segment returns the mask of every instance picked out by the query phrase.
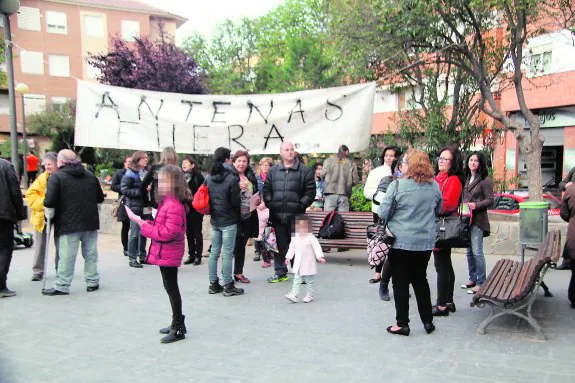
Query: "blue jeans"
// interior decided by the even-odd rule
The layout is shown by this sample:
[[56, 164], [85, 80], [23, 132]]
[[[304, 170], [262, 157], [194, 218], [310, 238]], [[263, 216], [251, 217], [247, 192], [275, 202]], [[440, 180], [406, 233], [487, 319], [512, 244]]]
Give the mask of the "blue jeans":
[[146, 237], [141, 236], [141, 229], [139, 225], [133, 221], [130, 221], [130, 227], [128, 245], [128, 253], [130, 261], [134, 261], [139, 257], [142, 261], [146, 256]]
[[81, 250], [84, 261], [84, 279], [87, 286], [91, 287], [99, 285], [99, 276], [97, 268], [98, 255], [97, 244], [98, 235], [96, 230], [69, 234], [64, 234], [59, 237], [59, 260], [57, 273], [53, 288], [60, 291], [68, 292], [74, 275], [75, 263], [79, 245], [81, 244]]
[[219, 227], [212, 225], [211, 234], [211, 250], [208, 262], [209, 274], [209, 280], [211, 284], [218, 280], [217, 268], [220, 251], [222, 255], [222, 272], [223, 284], [226, 285], [233, 282], [232, 275], [232, 261], [236, 238], [237, 229], [237, 225], [236, 224], [224, 227]]
[[486, 276], [486, 264], [483, 251], [483, 230], [472, 224], [471, 229], [471, 247], [467, 249], [467, 255], [469, 274], [469, 281], [476, 283], [477, 285], [481, 285], [485, 282]]

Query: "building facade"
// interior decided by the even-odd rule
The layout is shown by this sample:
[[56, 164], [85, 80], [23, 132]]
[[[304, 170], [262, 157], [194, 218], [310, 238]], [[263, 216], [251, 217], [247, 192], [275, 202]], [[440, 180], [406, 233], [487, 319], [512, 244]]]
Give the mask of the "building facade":
[[[177, 16], [135, 0], [22, 0], [19, 12], [10, 17], [14, 58], [14, 74], [16, 83], [26, 83], [30, 90], [25, 96], [25, 114], [29, 115], [40, 111], [44, 108], [56, 107], [76, 97], [76, 79], [94, 80], [98, 74], [96, 69], [90, 66], [87, 61], [88, 54], [106, 52], [111, 38], [117, 36], [127, 41], [131, 41], [138, 36], [148, 36], [153, 39], [158, 37], [161, 23], [166, 32], [174, 36], [176, 29], [186, 21], [184, 17]], [[0, 92], [0, 140], [8, 139], [10, 130], [8, 115], [8, 92], [6, 88]], [[21, 133], [22, 107], [21, 95], [17, 95], [18, 129]], [[0, 25], [0, 32], [5, 34], [5, 29]]]

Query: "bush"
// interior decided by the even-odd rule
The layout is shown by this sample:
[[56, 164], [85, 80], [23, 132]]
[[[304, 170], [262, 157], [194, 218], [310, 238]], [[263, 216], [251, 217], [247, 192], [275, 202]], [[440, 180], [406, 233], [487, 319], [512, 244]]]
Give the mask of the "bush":
[[350, 198], [350, 206], [352, 211], [365, 212], [371, 212], [371, 201], [364, 197], [364, 187], [363, 183], [358, 185], [354, 186], [352, 190], [352, 194]]

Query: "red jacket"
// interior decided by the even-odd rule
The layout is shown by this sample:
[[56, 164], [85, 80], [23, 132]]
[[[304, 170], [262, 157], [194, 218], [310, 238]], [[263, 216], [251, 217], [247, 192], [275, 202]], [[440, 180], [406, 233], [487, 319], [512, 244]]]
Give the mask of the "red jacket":
[[460, 201], [462, 189], [462, 185], [459, 177], [454, 175], [448, 176], [446, 172], [439, 172], [435, 178], [436, 181], [439, 185], [443, 198], [443, 206], [440, 215], [447, 215], [450, 213], [456, 212], [460, 204]]
[[152, 239], [147, 262], [159, 266], [176, 267], [180, 267], [185, 251], [186, 211], [185, 207], [178, 199], [173, 196], [166, 196], [163, 201], [158, 207], [158, 211], [154, 221], [146, 221], [141, 228], [141, 234], [146, 237]]

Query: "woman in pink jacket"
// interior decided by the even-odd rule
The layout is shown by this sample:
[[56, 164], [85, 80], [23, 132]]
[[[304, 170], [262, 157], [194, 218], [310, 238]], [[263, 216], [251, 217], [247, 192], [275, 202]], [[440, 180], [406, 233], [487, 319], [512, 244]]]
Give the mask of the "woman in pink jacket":
[[186, 328], [184, 322], [185, 317], [182, 313], [182, 302], [178, 284], [178, 269], [181, 265], [185, 250], [186, 217], [187, 211], [186, 207], [189, 203], [189, 190], [185, 182], [183, 173], [176, 165], [166, 165], [159, 171], [158, 190], [158, 211], [154, 221], [137, 221], [141, 228], [141, 235], [151, 239], [151, 243], [147, 263], [159, 266], [164, 286], [170, 300], [173, 318], [171, 326], [160, 330], [161, 334], [168, 334], [161, 339], [161, 343], [171, 343], [185, 338]]

